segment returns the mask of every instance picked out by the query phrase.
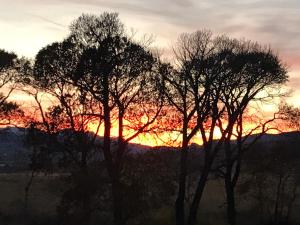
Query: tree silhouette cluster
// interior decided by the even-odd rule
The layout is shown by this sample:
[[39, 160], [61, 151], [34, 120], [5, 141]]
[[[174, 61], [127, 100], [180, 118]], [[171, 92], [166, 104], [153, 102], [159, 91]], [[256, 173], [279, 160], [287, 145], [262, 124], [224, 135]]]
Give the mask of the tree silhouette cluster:
[[[176, 193], [175, 216], [177, 225], [195, 225], [202, 196], [211, 172], [217, 170], [223, 179], [226, 196], [228, 224], [236, 225], [235, 187], [238, 181], [244, 152], [249, 146], [243, 125], [248, 109], [252, 102], [267, 100], [281, 95], [280, 86], [287, 82], [287, 71], [280, 59], [269, 47], [264, 47], [251, 41], [233, 39], [226, 36], [215, 36], [209, 31], [205, 30], [182, 34], [173, 48], [175, 59], [171, 62], [165, 62], [158, 57], [146, 43], [139, 42], [129, 35], [116, 13], [104, 13], [99, 16], [83, 14], [71, 24], [69, 36], [62, 41], [50, 44], [39, 51], [31, 68], [23, 72], [22, 81], [28, 94], [33, 96], [37, 104], [36, 111], [40, 118], [38, 122], [32, 122], [28, 140], [32, 148], [33, 170], [40, 171], [48, 163], [33, 165], [42, 161], [48, 162], [48, 154], [52, 163], [58, 163], [71, 174], [69, 180], [71, 187], [64, 194], [58, 209], [63, 224], [90, 224], [92, 212], [106, 207], [99, 204], [101, 198], [110, 199], [108, 206], [112, 208], [114, 225], [123, 225], [127, 223], [134, 210], [130, 211], [129, 196], [135, 194], [143, 198], [143, 206], [147, 205], [146, 201], [157, 198], [147, 188], [152, 184], [139, 177], [147, 176], [155, 183], [158, 176], [152, 179], [145, 162], [145, 169], [140, 163], [143, 159], [128, 156], [128, 143], [143, 133], [156, 131], [158, 136], [161, 130], [180, 134], [180, 159], [178, 163], [178, 192]], [[195, 171], [194, 188], [188, 193], [189, 164], [188, 159], [194, 138], [200, 138], [203, 144], [201, 169]], [[0, 52], [5, 59], [1, 58], [0, 71], [2, 75], [11, 66], [16, 56], [8, 53]], [[54, 103], [48, 109], [44, 109], [41, 98], [43, 92], [50, 96]], [[118, 133], [116, 139], [111, 132], [112, 124], [117, 124]], [[96, 133], [91, 133], [88, 128], [91, 123], [97, 124]], [[175, 187], [169, 183], [163, 187], [171, 191]], [[221, 166], [216, 165], [216, 158], [221, 156]], [[139, 203], [132, 201], [136, 208], [143, 208]], [[258, 127], [266, 133], [265, 124]], [[97, 136], [97, 131], [101, 131], [102, 139]], [[162, 179], [167, 179], [168, 174], [163, 173]], [[221, 135], [217, 141], [216, 136], [217, 130]], [[232, 143], [232, 138], [236, 138], [236, 144]], [[191, 202], [187, 204], [187, 193]], [[164, 193], [162, 188], [156, 193]], [[5, 106], [0, 106], [5, 113]]]

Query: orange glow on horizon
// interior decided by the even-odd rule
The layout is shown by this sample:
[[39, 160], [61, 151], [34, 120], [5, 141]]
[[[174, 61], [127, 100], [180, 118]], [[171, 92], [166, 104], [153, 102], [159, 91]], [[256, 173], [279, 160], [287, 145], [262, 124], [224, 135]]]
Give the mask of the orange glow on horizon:
[[[143, 132], [145, 133], [141, 133], [136, 137], [129, 142], [132, 143], [144, 145], [152, 147], [159, 146], [164, 146], [168, 145], [173, 146], [177, 146], [174, 136], [167, 132], [160, 133], [159, 135], [149, 132]], [[99, 136], [103, 136], [104, 134], [104, 126], [102, 123], [100, 126], [98, 132], [97, 131], [98, 126], [98, 122], [90, 122], [88, 125], [87, 129], [91, 132], [97, 133]], [[113, 122], [111, 128], [110, 133], [111, 131], [111, 136], [117, 138], [118, 136], [118, 124], [117, 122]], [[130, 137], [135, 134], [135, 131], [125, 129], [124, 132], [124, 138], [126, 139]]]
[[[158, 134], [153, 133], [141, 133], [129, 142], [132, 143], [139, 144], [152, 147], [159, 146], [172, 146], [176, 147], [180, 146], [181, 142], [182, 135], [175, 132], [162, 132]], [[248, 122], [244, 122], [244, 133], [245, 135], [251, 131], [256, 125], [252, 123]], [[118, 126], [117, 122], [113, 122], [111, 129], [111, 133], [112, 137], [118, 137]], [[191, 140], [191, 144], [194, 143], [200, 145], [204, 144], [200, 134], [199, 133]], [[96, 122], [88, 123], [88, 130], [92, 132], [96, 133], [98, 125]], [[221, 131], [217, 128], [214, 132], [214, 140], [221, 138]], [[125, 139], [129, 137], [135, 133], [132, 131], [124, 130], [124, 137]], [[98, 136], [103, 136], [104, 132], [104, 128], [103, 124], [99, 127]], [[271, 134], [277, 134], [281, 132], [276, 129], [271, 129], [266, 133]], [[280, 124], [276, 126], [284, 127], [283, 132], [292, 131], [292, 129], [287, 128], [284, 124]], [[262, 129], [258, 129], [253, 132], [253, 134], [260, 133]], [[232, 140], [237, 139], [233, 135]]]
[[[169, 132], [165, 131], [165, 132], [156, 133], [148, 132], [141, 133], [136, 137], [129, 142], [132, 143], [139, 144], [152, 147], [161, 146], [171, 146], [176, 147], [180, 146], [181, 142], [182, 135], [175, 132]], [[98, 124], [97, 122], [89, 122], [87, 125], [87, 130], [98, 134], [99, 136], [103, 136], [104, 132], [104, 126], [105, 125], [101, 124], [97, 133]], [[276, 126], [282, 129], [272, 129], [267, 132], [269, 134], [277, 134], [281, 132], [285, 132], [294, 131], [295, 129], [289, 127], [283, 122], [281, 123], [277, 123]], [[257, 124], [250, 122], [244, 122], [243, 126], [245, 135], [251, 131]], [[116, 121], [112, 123], [111, 132], [111, 136], [117, 138], [118, 136], [118, 124]], [[21, 117], [12, 117], [12, 122], [19, 125], [19, 127], [24, 127], [24, 120], [22, 124], [22, 120], [26, 119], [25, 117], [19, 118]], [[191, 144], [194, 143], [202, 146], [202, 140], [201, 136], [198, 132], [193, 139], [192, 137]], [[125, 129], [124, 132], [124, 139], [128, 138], [134, 134], [135, 132], [131, 130]], [[214, 139], [219, 139], [221, 136], [221, 131], [217, 128], [214, 132]], [[261, 129], [258, 129], [252, 133], [255, 134], [260, 133]], [[3, 123], [2, 127], [6, 127], [7, 125]], [[237, 139], [233, 135], [232, 140]], [[0, 120], [0, 124], [5, 121]], [[28, 121], [31, 119], [27, 117]]]
[[[159, 146], [176, 146], [176, 147], [181, 145], [182, 135], [178, 132], [165, 131], [161, 131], [156, 133], [149, 131], [141, 133], [136, 137], [129, 142], [132, 143], [139, 144], [152, 147]], [[31, 108], [31, 111], [27, 111], [24, 116], [15, 117], [11, 117], [13, 123], [14, 123], [21, 127], [26, 127], [29, 123], [29, 122], [34, 120], [39, 121], [41, 120], [39, 113], [33, 108]], [[154, 126], [171, 130], [173, 126], [179, 126], [176, 128], [180, 130], [181, 123], [180, 118], [175, 116], [171, 117], [169, 112], [168, 118], [162, 118], [161, 121], [153, 125]], [[244, 119], [243, 127], [245, 135], [259, 124], [263, 120], [259, 120], [259, 118], [255, 118], [255, 114], [251, 115]], [[104, 132], [104, 126], [102, 123], [97, 132], [98, 125], [98, 121], [92, 121], [88, 118], [88, 122], [85, 129], [91, 132], [97, 133], [99, 136], [103, 136]], [[280, 128], [280, 130], [273, 129], [268, 131], [269, 134], [273, 134], [280, 133], [280, 131], [284, 132], [293, 131], [293, 129], [289, 127], [282, 121], [270, 125], [274, 127]], [[124, 127], [123, 136], [125, 140], [135, 134], [136, 130], [127, 128], [131, 125], [129, 121], [124, 120]], [[117, 139], [118, 135], [118, 124], [117, 120], [113, 120], [111, 128], [111, 136]], [[190, 143], [194, 143], [199, 145], [203, 145], [202, 139], [200, 133], [197, 133]], [[147, 118], [142, 116], [140, 119], [134, 119], [134, 122], [144, 124], [147, 122]], [[217, 127], [214, 132], [214, 139], [219, 139], [221, 136], [221, 132]], [[262, 129], [260, 128], [253, 132], [253, 134], [260, 133]], [[65, 124], [60, 124], [61, 126], [57, 129], [63, 129]], [[0, 119], [0, 123], [6, 121]], [[235, 139], [234, 135], [231, 139]], [[226, 121], [224, 125], [226, 127]]]

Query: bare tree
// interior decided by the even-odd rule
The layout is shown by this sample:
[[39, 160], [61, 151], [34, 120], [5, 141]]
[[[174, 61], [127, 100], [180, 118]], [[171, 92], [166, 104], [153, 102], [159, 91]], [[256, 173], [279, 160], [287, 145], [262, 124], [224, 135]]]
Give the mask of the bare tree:
[[300, 109], [292, 105], [282, 102], [279, 108], [279, 111], [280, 117], [283, 121], [283, 124], [289, 128], [296, 131], [300, 131]]
[[[233, 225], [236, 224], [236, 215], [234, 191], [239, 175], [240, 171], [244, 139], [242, 136], [244, 128], [243, 125], [243, 116], [250, 103], [256, 101], [262, 101], [268, 99], [272, 99], [275, 97], [280, 97], [280, 85], [284, 84], [287, 80], [287, 73], [285, 67], [277, 56], [268, 48], [264, 48], [255, 43], [248, 41], [244, 41], [230, 40], [231, 44], [230, 48], [227, 48], [226, 59], [223, 66], [230, 68], [228, 73], [222, 77], [224, 85], [220, 99], [225, 106], [226, 110], [225, 118], [219, 120], [219, 125], [222, 133], [226, 133], [224, 146], [225, 154], [225, 163], [226, 167], [224, 176], [227, 201], [227, 209], [228, 223]], [[238, 151], [233, 151], [232, 141], [235, 126], [237, 130], [238, 135], [237, 139]], [[262, 127], [262, 133], [267, 132], [265, 123]], [[227, 128], [225, 131], [224, 127], [224, 122]]]
[[[219, 98], [221, 91], [222, 83], [220, 77], [223, 72], [220, 62], [222, 57], [217, 58], [218, 54], [222, 49], [221, 37], [213, 37], [211, 32], [207, 31], [199, 31], [191, 34], [183, 34], [179, 39], [175, 48], [176, 62], [176, 69], [172, 72], [167, 73], [164, 77], [165, 89], [165, 94], [170, 104], [177, 112], [179, 117], [182, 122], [179, 131], [182, 135], [181, 156], [179, 184], [179, 189], [175, 206], [176, 210], [176, 220], [177, 224], [195, 224], [199, 204], [209, 173], [212, 164], [223, 138], [219, 142], [217, 145], [212, 145], [215, 138], [215, 131], [217, 127], [218, 118], [221, 117], [225, 107], [219, 104]], [[186, 206], [184, 202], [186, 190], [187, 164], [188, 146], [197, 133], [200, 133], [203, 143], [205, 156], [204, 163], [192, 200], [187, 219], [185, 217]]]
[[[249, 102], [254, 100], [258, 95], [264, 91], [270, 91], [269, 87], [285, 82], [286, 78], [286, 74], [285, 69], [275, 55], [269, 50], [265, 50], [258, 45], [250, 42], [246, 42], [233, 39], [223, 36], [213, 38], [209, 32], [195, 32], [197, 33], [183, 35], [180, 39], [176, 55], [180, 63], [178, 67], [184, 73], [180, 73], [175, 77], [181, 78], [181, 83], [165, 80], [174, 85], [169, 89], [165, 89], [174, 96], [168, 97], [170, 103], [180, 112], [184, 115], [182, 119], [184, 121], [186, 129], [191, 132], [191, 137], [198, 132], [201, 134], [204, 152], [204, 164], [197, 184], [187, 220], [187, 224], [195, 224], [198, 208], [208, 176], [214, 161], [218, 153], [222, 149], [223, 143], [229, 148], [232, 135], [236, 122], [240, 119]], [[179, 192], [176, 204], [177, 211], [176, 215], [178, 224], [185, 224], [184, 209], [184, 197], [186, 170], [186, 164], [187, 152], [183, 146], [181, 165], [181, 176], [179, 184]], [[218, 141], [214, 141], [216, 129], [220, 129], [222, 134]], [[183, 99], [181, 105], [176, 104], [176, 99]], [[188, 125], [191, 121], [191, 119], [195, 119], [192, 127]], [[230, 158], [230, 150], [226, 150], [227, 157]], [[184, 146], [188, 146], [188, 142], [183, 142]], [[186, 135], [183, 131], [183, 137], [188, 137], [187, 133]], [[177, 96], [172, 93], [176, 92]]]

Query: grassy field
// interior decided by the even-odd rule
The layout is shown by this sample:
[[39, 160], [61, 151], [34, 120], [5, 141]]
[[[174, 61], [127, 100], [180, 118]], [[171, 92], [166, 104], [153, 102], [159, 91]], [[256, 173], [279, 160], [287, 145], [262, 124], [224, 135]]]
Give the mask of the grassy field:
[[34, 179], [29, 194], [27, 211], [25, 208], [25, 187], [29, 179], [29, 174], [23, 173], [11, 173], [9, 174], [0, 174], [0, 203], [0, 224], [12, 225], [17, 224], [21, 225], [24, 224], [52, 224], [56, 214], [56, 207], [59, 201], [62, 188], [61, 184], [56, 177], [46, 176], [39, 176]]
[[[28, 207], [27, 212], [24, 207], [25, 186], [30, 178], [29, 174], [23, 173], [12, 173], [8, 174], [0, 174], [0, 197], [1, 201], [0, 210], [0, 225], [18, 225], [33, 224], [46, 225], [55, 224], [56, 212], [56, 207], [59, 202], [63, 187], [62, 182], [57, 177], [49, 176], [39, 176], [35, 178], [32, 184], [28, 200]], [[214, 183], [210, 183], [206, 191], [202, 204], [203, 209], [199, 215], [202, 221], [205, 221], [205, 224], [224, 224], [224, 204], [222, 184], [217, 181], [212, 182]], [[167, 207], [159, 209], [154, 209], [151, 213], [151, 223], [159, 225], [159, 224], [163, 225], [174, 224], [173, 208]]]
[[[27, 211], [24, 207], [24, 189], [29, 179], [29, 174], [23, 173], [12, 173], [8, 174], [0, 174], [0, 225], [57, 225], [56, 216], [56, 208], [60, 200], [60, 197], [63, 192], [63, 182], [56, 176], [46, 176], [42, 175], [35, 178], [30, 191]], [[199, 225], [226, 225], [225, 205], [223, 185], [220, 180], [215, 180], [208, 183], [200, 208], [199, 215]], [[150, 218], [146, 224], [153, 225], [168, 225], [175, 224], [173, 207], [167, 206], [149, 212]], [[255, 216], [251, 212], [252, 205], [246, 200], [242, 198], [239, 198], [238, 205], [239, 215], [238, 220], [240, 224], [248, 225], [257, 223]], [[299, 216], [297, 212], [300, 208], [299, 203], [295, 208], [294, 215]]]

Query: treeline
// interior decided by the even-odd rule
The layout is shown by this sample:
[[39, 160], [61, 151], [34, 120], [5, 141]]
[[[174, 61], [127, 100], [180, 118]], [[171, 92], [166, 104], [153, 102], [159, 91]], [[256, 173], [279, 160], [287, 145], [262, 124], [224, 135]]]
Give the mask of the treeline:
[[[129, 209], [133, 199], [141, 190], [148, 195], [152, 194], [138, 185], [146, 183], [134, 179], [139, 169], [143, 171], [139, 158], [128, 158], [128, 143], [143, 133], [154, 133], [159, 137], [162, 132], [169, 132], [180, 137], [180, 159], [174, 169], [176, 184], [175, 219], [177, 225], [195, 225], [204, 189], [212, 171], [216, 171], [224, 181], [228, 224], [236, 225], [236, 186], [238, 182], [244, 155], [270, 127], [269, 123], [277, 119], [275, 114], [273, 118], [255, 124], [254, 129], [245, 129], [252, 102], [264, 102], [283, 95], [282, 87], [288, 79], [287, 70], [284, 64], [270, 48], [251, 41], [234, 39], [224, 35], [216, 36], [209, 31], [205, 30], [180, 35], [177, 42], [173, 47], [174, 53], [173, 61], [163, 61], [157, 52], [153, 50], [147, 41], [139, 41], [134, 36], [130, 35], [116, 13], [104, 13], [99, 16], [83, 14], [71, 24], [69, 34], [63, 41], [50, 44], [39, 51], [33, 62], [25, 59], [18, 59], [16, 55], [1, 50], [0, 66], [1, 80], [7, 83], [12, 82], [28, 94], [34, 97], [36, 104], [34, 118], [27, 120], [28, 131], [27, 143], [32, 149], [31, 159], [32, 179], [35, 173], [53, 168], [53, 162], [72, 175], [67, 178], [71, 188], [62, 196], [61, 204], [58, 208], [61, 224], [90, 224], [92, 214], [95, 210], [112, 209], [113, 225], [125, 225], [134, 211]], [[190, 145], [195, 138], [200, 138], [203, 143], [202, 167], [194, 173], [194, 182], [195, 188], [187, 193], [188, 181]], [[18, 105], [7, 101], [7, 96], [2, 95], [0, 104], [3, 121], [9, 123], [8, 118], [18, 110], [19, 115], [24, 113]], [[100, 142], [96, 133], [90, 133], [87, 128], [92, 123], [97, 125], [97, 131], [103, 126], [103, 138]], [[53, 103], [45, 109], [41, 96], [47, 94]], [[96, 197], [100, 202], [107, 198], [107, 204], [95, 207], [93, 203]], [[118, 133], [116, 138], [111, 135], [112, 124], [117, 124]], [[154, 175], [148, 172], [137, 177], [145, 179]], [[222, 156], [222, 163], [215, 165], [216, 156]], [[255, 139], [247, 140], [253, 132], [259, 132]], [[286, 105], [280, 109], [288, 115], [290, 111]], [[148, 203], [134, 208], [143, 209]], [[188, 193], [190, 199], [190, 204], [186, 203]], [[155, 196], [162, 190], [157, 187]], [[277, 219], [272, 222], [279, 224], [281, 220]], [[13, 74], [13, 79], [5, 80]], [[218, 131], [221, 134], [216, 141]], [[157, 169], [153, 162], [153, 171]]]

